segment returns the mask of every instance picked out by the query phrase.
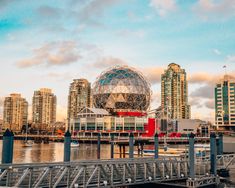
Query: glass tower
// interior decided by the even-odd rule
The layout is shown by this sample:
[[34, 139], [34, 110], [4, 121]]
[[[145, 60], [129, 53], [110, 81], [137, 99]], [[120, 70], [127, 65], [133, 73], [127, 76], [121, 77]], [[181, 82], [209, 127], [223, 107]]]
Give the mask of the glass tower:
[[8, 128], [14, 131], [20, 131], [22, 128], [22, 126], [27, 124], [28, 116], [28, 102], [24, 99], [26, 98], [22, 98], [20, 94], [12, 93], [14, 94], [10, 94], [10, 97], [6, 97], [4, 101], [3, 123], [5, 129]]
[[70, 85], [68, 100], [68, 112], [67, 110], [68, 123], [70, 126], [70, 122], [76, 120], [74, 119], [78, 118], [78, 114], [83, 108], [87, 107], [91, 107], [91, 84], [85, 79], [74, 79], [72, 83]]
[[164, 108], [164, 114], [168, 117], [166, 118], [175, 119], [189, 119], [190, 117], [190, 107], [188, 104], [188, 92], [186, 74], [185, 70], [181, 68], [178, 64], [172, 63], [171, 63], [161, 76], [161, 105], [163, 110]]
[[221, 81], [216, 84], [215, 91], [215, 119], [217, 127], [222, 126], [235, 126], [235, 79], [228, 75], [225, 75], [223, 79]]

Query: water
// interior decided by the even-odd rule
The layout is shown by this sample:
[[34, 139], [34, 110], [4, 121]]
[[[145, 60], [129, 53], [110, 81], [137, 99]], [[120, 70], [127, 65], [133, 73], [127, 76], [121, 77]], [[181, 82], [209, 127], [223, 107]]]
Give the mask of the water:
[[[64, 155], [63, 151], [64, 145], [63, 143], [53, 142], [48, 143], [50, 144], [35, 144], [31, 147], [23, 147], [23, 143], [19, 140], [15, 140], [14, 144], [14, 148], [13, 163], [37, 163], [42, 162], [40, 163], [47, 162], [62, 162]], [[76, 148], [71, 148], [71, 161], [73, 161], [95, 159], [97, 158], [97, 144], [80, 144], [80, 146]], [[110, 159], [110, 144], [101, 144], [101, 159]], [[227, 180], [233, 183], [226, 183], [224, 187], [235, 187], [235, 165], [230, 171], [230, 176]], [[228, 143], [231, 145], [231, 143], [234, 143], [234, 151], [235, 149], [235, 137], [233, 138], [225, 138], [225, 144]], [[115, 155], [114, 153], [114, 158], [119, 158], [119, 148], [115, 145], [114, 149]], [[185, 145], [170, 145], [170, 147], [185, 148]], [[0, 140], [0, 153], [2, 150], [2, 140]], [[152, 149], [152, 146], [145, 146], [146, 149]], [[128, 148], [125, 150], [128, 151]], [[1, 161], [1, 154], [0, 159]], [[128, 155], [125, 156], [128, 157]]]
[[[28, 163], [49, 162], [61, 162], [63, 161], [64, 153], [63, 154], [64, 148], [64, 144], [62, 143], [55, 142], [51, 142], [48, 144], [35, 144], [34, 143], [32, 147], [23, 147], [23, 143], [19, 140], [15, 140], [14, 145], [13, 163]], [[76, 148], [71, 148], [71, 160], [74, 161], [89, 159], [96, 159], [97, 157], [97, 148], [96, 144], [80, 144], [80, 146]], [[101, 159], [109, 159], [110, 157], [110, 145], [106, 144], [102, 144], [101, 149]], [[0, 141], [0, 151], [2, 151], [2, 141]], [[116, 153], [113, 157], [117, 158], [120, 156]], [[119, 152], [117, 147], [115, 147], [115, 148], [115, 153]], [[0, 161], [2, 156], [0, 154]]]

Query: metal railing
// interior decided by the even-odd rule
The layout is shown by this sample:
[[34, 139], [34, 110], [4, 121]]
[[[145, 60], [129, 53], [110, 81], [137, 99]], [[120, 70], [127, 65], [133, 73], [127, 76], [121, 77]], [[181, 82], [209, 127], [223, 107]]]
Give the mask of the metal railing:
[[112, 187], [132, 185], [167, 181], [185, 179], [188, 177], [188, 162], [185, 160], [174, 158], [176, 159], [162, 159], [140, 158], [133, 159], [126, 159], [104, 160], [97, 160], [61, 163], [30, 164], [18, 164], [0, 165], [1, 172], [0, 173], [0, 186], [15, 187], [92, 187]]

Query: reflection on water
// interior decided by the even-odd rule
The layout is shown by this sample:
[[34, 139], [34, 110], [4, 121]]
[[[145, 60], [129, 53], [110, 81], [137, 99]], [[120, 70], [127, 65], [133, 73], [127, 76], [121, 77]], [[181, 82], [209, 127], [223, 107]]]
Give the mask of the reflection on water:
[[[48, 144], [35, 144], [34, 143], [32, 147], [23, 147], [22, 141], [16, 140], [15, 140], [14, 144], [14, 148], [13, 163], [28, 163], [49, 162], [59, 162], [63, 161], [64, 153], [63, 154], [64, 148], [64, 144], [62, 143], [52, 142]], [[88, 159], [96, 159], [97, 157], [97, 145], [95, 144], [80, 144], [80, 146], [76, 148], [71, 148], [71, 159], [72, 161]], [[106, 144], [102, 144], [101, 149], [101, 159], [106, 159], [110, 158], [110, 145]], [[2, 151], [2, 139], [0, 142], [0, 151]], [[119, 152], [117, 147], [115, 147], [115, 148], [115, 153]], [[120, 157], [118, 156], [120, 155], [116, 154], [114, 156], [115, 158]], [[2, 156], [0, 154], [0, 161]]]
[[[63, 161], [64, 153], [63, 154], [64, 149], [64, 145], [65, 144], [61, 143], [52, 142], [48, 144], [35, 144], [31, 147], [23, 147], [22, 141], [16, 140], [14, 143], [14, 148], [13, 163], [27, 163], [50, 162], [61, 162]], [[95, 144], [80, 144], [80, 146], [76, 148], [71, 148], [71, 161], [83, 160], [90, 159], [96, 159], [97, 157], [97, 145]], [[108, 144], [102, 144], [101, 147], [101, 159], [109, 159], [110, 157], [110, 145]], [[235, 171], [234, 166], [230, 171], [230, 177], [228, 180], [235, 182]], [[119, 153], [119, 149], [116, 145], [114, 148], [115, 149], [115, 153], [114, 158], [118, 158], [119, 156], [118, 151]], [[171, 145], [170, 147], [181, 148], [185, 148], [189, 146], [187, 145]], [[0, 152], [2, 152], [2, 140], [0, 140]], [[145, 149], [153, 149], [153, 146], [145, 146]], [[230, 140], [229, 138], [230, 143], [234, 143], [234, 139]], [[0, 161], [2, 156], [0, 154]], [[163, 145], [159, 146], [163, 148]], [[125, 150], [128, 151], [128, 148]], [[235, 186], [233, 183], [232, 186]], [[229, 141], [227, 140], [225, 139], [225, 141]], [[128, 155], [125, 156], [128, 157]]]

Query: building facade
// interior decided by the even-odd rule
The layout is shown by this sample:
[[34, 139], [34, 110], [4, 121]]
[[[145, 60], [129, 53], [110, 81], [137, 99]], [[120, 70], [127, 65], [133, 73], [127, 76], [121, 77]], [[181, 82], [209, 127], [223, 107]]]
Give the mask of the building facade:
[[230, 129], [234, 129], [235, 127], [235, 79], [232, 77], [228, 75], [225, 75], [224, 78], [217, 83], [215, 89], [215, 121], [218, 129], [219, 128]]
[[67, 113], [68, 123], [69, 123], [78, 117], [78, 113], [84, 108], [87, 107], [91, 107], [91, 84], [85, 79], [74, 79], [72, 83], [70, 84], [68, 100], [68, 108]]
[[84, 136], [89, 136], [96, 135], [99, 131], [103, 135], [109, 136], [110, 134], [114, 134], [117, 136], [128, 136], [130, 132], [132, 132], [136, 135], [140, 136], [141, 134], [145, 133], [145, 126], [148, 122], [148, 118], [145, 116], [140, 117], [132, 116], [112, 116], [109, 112], [104, 109], [92, 108], [85, 108], [78, 113], [78, 118], [74, 119], [70, 126], [71, 130], [69, 130], [73, 133], [76, 131], [77, 135]]
[[57, 101], [56, 96], [52, 93], [51, 89], [46, 88], [42, 88], [34, 92], [32, 104], [32, 123], [38, 125], [43, 125], [48, 126], [56, 122], [56, 107]]
[[190, 119], [190, 106], [188, 103], [188, 93], [187, 78], [185, 70], [181, 68], [178, 64], [172, 63], [171, 63], [161, 76], [161, 106], [164, 112], [163, 114], [168, 118], [173, 119]]
[[27, 124], [28, 112], [28, 101], [27, 103], [26, 99], [22, 98], [20, 94], [17, 94], [13, 93], [15, 94], [10, 94], [10, 97], [6, 97], [4, 101], [3, 124], [3, 129], [7, 129], [8, 128], [15, 132], [21, 131], [22, 127], [22, 126]]

